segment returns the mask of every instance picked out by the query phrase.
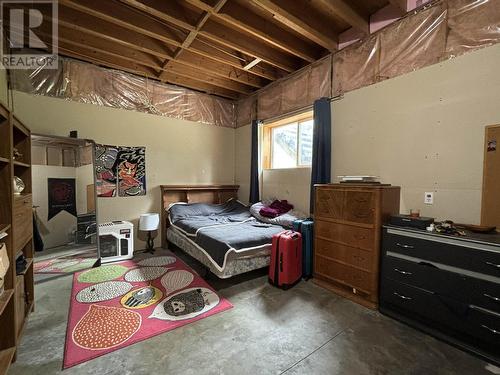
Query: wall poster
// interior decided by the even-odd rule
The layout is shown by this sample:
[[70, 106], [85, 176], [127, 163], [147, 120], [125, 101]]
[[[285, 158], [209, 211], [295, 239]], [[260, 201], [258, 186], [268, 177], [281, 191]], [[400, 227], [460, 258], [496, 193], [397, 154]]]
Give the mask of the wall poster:
[[101, 145], [97, 144], [96, 149], [95, 161], [96, 169], [96, 188], [98, 197], [111, 197], [118, 196], [122, 197], [146, 195], [146, 189], [145, 147], [136, 147]]
[[48, 178], [48, 220], [50, 220], [60, 212], [64, 210], [76, 217], [77, 216], [76, 201], [75, 178]]

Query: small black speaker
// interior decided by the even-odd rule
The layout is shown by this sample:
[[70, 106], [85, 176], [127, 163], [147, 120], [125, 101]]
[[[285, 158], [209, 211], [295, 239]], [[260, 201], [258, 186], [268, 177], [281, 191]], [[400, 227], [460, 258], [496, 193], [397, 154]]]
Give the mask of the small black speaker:
[[78, 132], [76, 130], [72, 130], [71, 132], [70, 130], [70, 137], [73, 138], [78, 138]]

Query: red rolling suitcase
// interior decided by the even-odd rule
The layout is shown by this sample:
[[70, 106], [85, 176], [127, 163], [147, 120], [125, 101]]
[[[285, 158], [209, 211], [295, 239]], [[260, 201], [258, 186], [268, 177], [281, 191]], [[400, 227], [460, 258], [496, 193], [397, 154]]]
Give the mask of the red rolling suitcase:
[[283, 289], [287, 289], [295, 285], [301, 279], [302, 273], [302, 237], [300, 233], [289, 230], [273, 235], [272, 243], [272, 247], [269, 271], [269, 281], [271, 284]]

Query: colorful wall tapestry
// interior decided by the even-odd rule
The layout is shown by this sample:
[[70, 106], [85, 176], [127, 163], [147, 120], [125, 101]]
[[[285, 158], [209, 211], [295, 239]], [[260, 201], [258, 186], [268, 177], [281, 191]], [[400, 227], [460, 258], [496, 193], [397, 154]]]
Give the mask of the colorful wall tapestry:
[[75, 178], [48, 178], [48, 221], [62, 211], [66, 211], [72, 215], [77, 216], [76, 205], [76, 201]]
[[113, 197], [118, 195], [122, 197], [144, 195], [146, 194], [146, 177], [145, 154], [145, 147], [134, 147], [101, 145], [96, 145], [95, 165], [96, 177], [96, 187], [98, 197]]

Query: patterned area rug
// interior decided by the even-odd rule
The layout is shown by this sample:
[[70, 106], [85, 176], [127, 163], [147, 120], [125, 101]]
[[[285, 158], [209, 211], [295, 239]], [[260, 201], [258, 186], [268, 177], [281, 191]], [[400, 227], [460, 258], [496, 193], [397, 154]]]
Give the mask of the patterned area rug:
[[218, 296], [200, 276], [173, 254], [153, 257], [138, 261], [131, 260], [102, 266], [74, 274], [63, 367], [68, 368], [119, 349], [231, 308], [232, 304], [227, 300]]
[[70, 257], [61, 257], [47, 260], [35, 261], [34, 266], [34, 273], [43, 274], [60, 274], [71, 273], [82, 270], [87, 269], [92, 267], [96, 261], [96, 258]]

